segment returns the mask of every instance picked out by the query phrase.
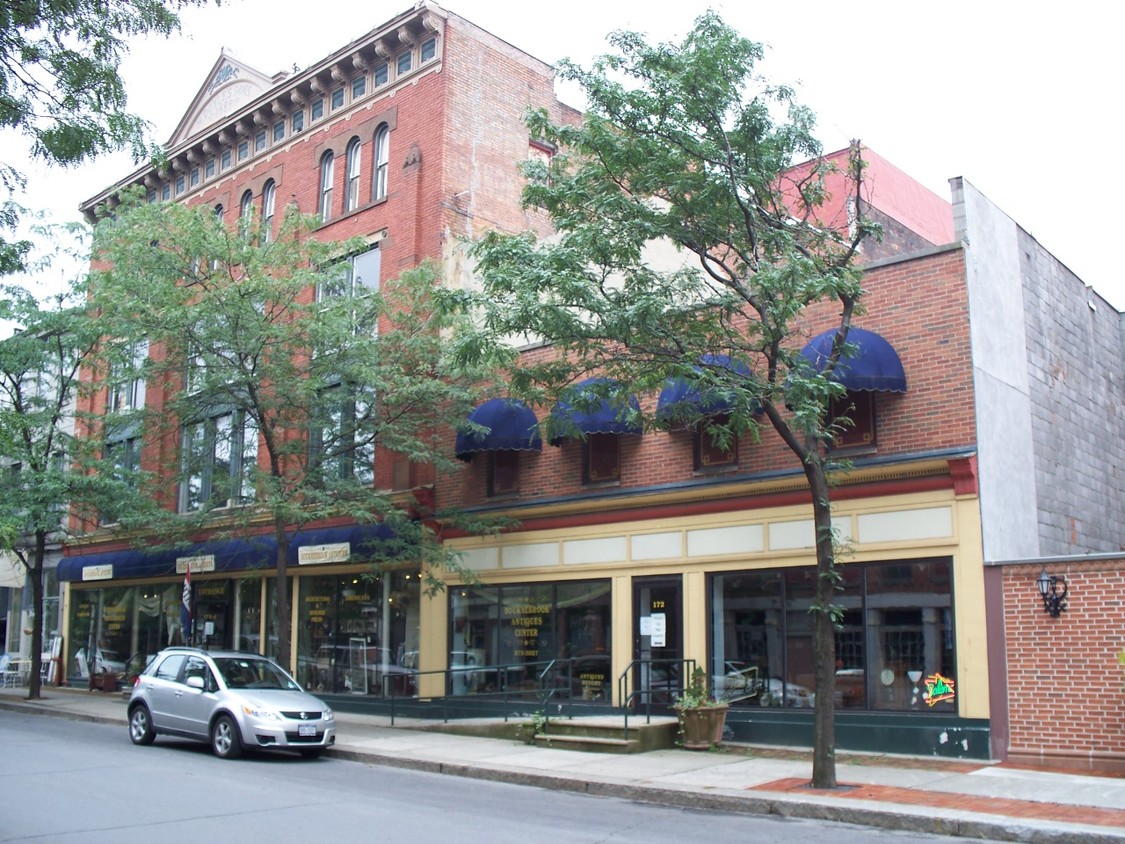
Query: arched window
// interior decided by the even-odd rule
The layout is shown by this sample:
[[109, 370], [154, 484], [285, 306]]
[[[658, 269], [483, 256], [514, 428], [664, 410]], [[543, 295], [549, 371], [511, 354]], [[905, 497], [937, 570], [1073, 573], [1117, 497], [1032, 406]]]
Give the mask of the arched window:
[[389, 127], [383, 123], [376, 132], [374, 140], [375, 154], [373, 185], [373, 201], [378, 201], [386, 198], [388, 185], [389, 145]]
[[243, 236], [247, 236], [252, 226], [253, 205], [252, 204], [253, 196], [252, 191], [246, 190], [242, 196], [240, 203], [240, 230]]
[[320, 171], [320, 193], [318, 209], [322, 222], [330, 220], [332, 205], [332, 192], [334, 173], [334, 154], [329, 151], [322, 156]]
[[262, 222], [261, 241], [263, 244], [268, 243], [272, 240], [273, 225], [275, 210], [276, 188], [275, 182], [272, 180], [267, 181], [263, 189], [262, 198]]
[[347, 171], [346, 180], [345, 211], [355, 210], [359, 204], [360, 171], [361, 163], [361, 144], [359, 138], [353, 138], [347, 147], [346, 160]]
[[224, 214], [224, 209], [222, 204], [217, 204], [214, 209], [216, 219], [220, 222], [223, 220]]

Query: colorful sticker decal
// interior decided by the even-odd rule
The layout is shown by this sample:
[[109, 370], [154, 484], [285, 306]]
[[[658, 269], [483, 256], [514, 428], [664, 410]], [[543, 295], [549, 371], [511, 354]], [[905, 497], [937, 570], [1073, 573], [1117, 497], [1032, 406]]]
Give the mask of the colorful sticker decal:
[[927, 703], [931, 707], [937, 703], [955, 698], [955, 681], [936, 672], [925, 679], [926, 691], [923, 696]]

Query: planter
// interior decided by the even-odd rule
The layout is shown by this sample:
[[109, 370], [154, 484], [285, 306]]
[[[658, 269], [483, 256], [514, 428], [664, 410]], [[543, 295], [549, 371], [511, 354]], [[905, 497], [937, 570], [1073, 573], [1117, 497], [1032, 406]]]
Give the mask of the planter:
[[716, 706], [678, 709], [678, 713], [682, 736], [682, 745], [685, 749], [698, 750], [706, 750], [721, 743], [728, 707], [727, 703]]

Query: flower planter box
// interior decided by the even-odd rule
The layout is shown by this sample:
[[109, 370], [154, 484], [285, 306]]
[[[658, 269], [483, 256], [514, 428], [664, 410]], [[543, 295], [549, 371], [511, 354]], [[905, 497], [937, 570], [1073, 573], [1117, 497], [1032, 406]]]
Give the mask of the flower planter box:
[[724, 705], [679, 709], [678, 714], [681, 726], [682, 745], [685, 749], [698, 750], [706, 750], [721, 743], [728, 705]]

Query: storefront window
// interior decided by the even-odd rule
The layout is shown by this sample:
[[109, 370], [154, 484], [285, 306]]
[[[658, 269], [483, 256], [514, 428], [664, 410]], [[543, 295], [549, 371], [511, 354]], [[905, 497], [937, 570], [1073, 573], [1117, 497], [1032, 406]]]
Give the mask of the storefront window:
[[[143, 668], [148, 658], [163, 648], [185, 643], [181, 624], [182, 580], [136, 586], [72, 590], [70, 604], [70, 640], [67, 644], [67, 676], [77, 685], [88, 681], [91, 665], [96, 674], [111, 670], [120, 674], [128, 662], [130, 675]], [[243, 650], [258, 651], [261, 608], [261, 579], [254, 577], [232, 581], [193, 579], [193, 624], [196, 642], [206, 647], [222, 649], [236, 647]]]
[[298, 678], [307, 688], [323, 692], [377, 695], [413, 695], [415, 691], [415, 668], [419, 626], [420, 580], [414, 572], [371, 573], [358, 572], [345, 575], [329, 575], [301, 578], [297, 636]]
[[544, 683], [566, 691], [572, 699], [609, 700], [612, 683], [610, 675], [610, 581], [602, 580], [552, 584], [528, 584], [498, 587], [481, 586], [450, 591], [451, 640], [449, 657], [451, 693], [455, 695], [502, 692], [538, 692]]
[[[836, 629], [836, 708], [955, 712], [955, 688], [949, 560], [927, 560], [884, 564], [841, 566], [842, 588], [834, 600], [841, 613]], [[817, 575], [812, 567], [717, 575], [712, 578], [712, 674], [715, 694], [734, 705], [812, 707], [815, 697], [811, 607]]]

